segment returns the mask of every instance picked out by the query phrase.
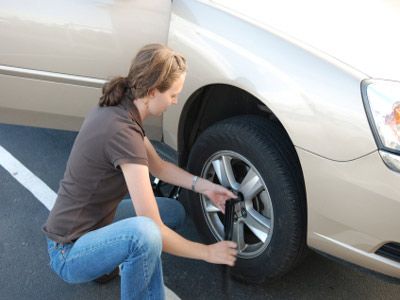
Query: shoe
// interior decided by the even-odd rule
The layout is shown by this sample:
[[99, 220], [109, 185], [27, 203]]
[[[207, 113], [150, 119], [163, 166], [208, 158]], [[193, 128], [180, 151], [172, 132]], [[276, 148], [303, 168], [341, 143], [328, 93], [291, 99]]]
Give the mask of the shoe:
[[100, 284], [104, 284], [112, 280], [118, 276], [119, 274], [119, 267], [116, 267], [111, 273], [107, 274], [104, 275], [94, 280], [95, 282]]

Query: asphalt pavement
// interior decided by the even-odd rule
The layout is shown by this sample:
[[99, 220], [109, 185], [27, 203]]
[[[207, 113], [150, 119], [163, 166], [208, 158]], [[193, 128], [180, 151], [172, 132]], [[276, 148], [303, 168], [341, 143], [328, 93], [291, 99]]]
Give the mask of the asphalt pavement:
[[[320, 299], [400, 299], [400, 285], [386, 281], [324, 257], [312, 252], [299, 267], [280, 279], [259, 285], [248, 285], [232, 280], [228, 284], [224, 284], [225, 276], [221, 267], [203, 262], [176, 257], [163, 253], [164, 284], [182, 299]], [[59, 279], [50, 269], [46, 247], [45, 238], [40, 229], [48, 214], [47, 208], [11, 174], [0, 165], [0, 299], [76, 299], [119, 299], [119, 278], [105, 285], [93, 283], [70, 285]], [[76, 132], [7, 125], [0, 125], [0, 145], [10, 153], [54, 192], [58, 190], [59, 182], [62, 178], [69, 153], [76, 135]], [[188, 239], [201, 241], [192, 221], [187, 217], [186, 225], [179, 232]]]

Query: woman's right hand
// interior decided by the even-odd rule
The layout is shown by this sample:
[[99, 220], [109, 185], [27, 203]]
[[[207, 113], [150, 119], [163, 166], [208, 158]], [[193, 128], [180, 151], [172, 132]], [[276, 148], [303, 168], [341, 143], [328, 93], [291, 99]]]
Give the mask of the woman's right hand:
[[207, 262], [217, 264], [225, 264], [230, 266], [234, 266], [236, 260], [237, 252], [236, 247], [237, 249], [237, 245], [235, 242], [229, 241], [221, 241], [214, 244], [208, 245], [208, 249], [207, 247], [208, 252], [206, 260]]

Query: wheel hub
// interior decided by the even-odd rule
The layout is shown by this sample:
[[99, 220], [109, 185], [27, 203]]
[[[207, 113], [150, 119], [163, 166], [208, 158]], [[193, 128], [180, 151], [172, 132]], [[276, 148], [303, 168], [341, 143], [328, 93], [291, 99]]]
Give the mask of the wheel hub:
[[244, 198], [242, 193], [238, 192], [237, 194], [238, 198], [238, 202], [235, 203], [234, 221], [237, 222], [235, 221], [241, 220], [247, 217], [247, 213], [245, 205]]
[[[209, 180], [222, 185], [236, 192], [239, 200], [235, 203], [234, 208], [233, 240], [238, 244], [238, 256], [245, 258], [252, 258], [261, 254], [268, 245], [271, 239], [273, 222], [273, 211], [272, 204], [267, 187], [256, 168], [243, 156], [233, 151], [219, 151], [211, 156], [205, 164], [201, 175]], [[224, 228], [223, 224], [224, 216], [212, 203], [208, 198], [202, 195], [201, 200], [203, 211], [208, 225], [212, 233], [217, 240], [222, 240], [224, 235]]]

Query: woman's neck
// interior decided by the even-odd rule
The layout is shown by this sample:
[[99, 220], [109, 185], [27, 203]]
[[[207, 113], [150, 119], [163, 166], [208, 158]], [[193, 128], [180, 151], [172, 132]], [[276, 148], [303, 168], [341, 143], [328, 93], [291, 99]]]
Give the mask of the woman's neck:
[[149, 115], [147, 102], [145, 102], [149, 100], [142, 98], [138, 98], [133, 100], [133, 104], [135, 105], [138, 110], [140, 117], [142, 121], [143, 122], [145, 118]]

